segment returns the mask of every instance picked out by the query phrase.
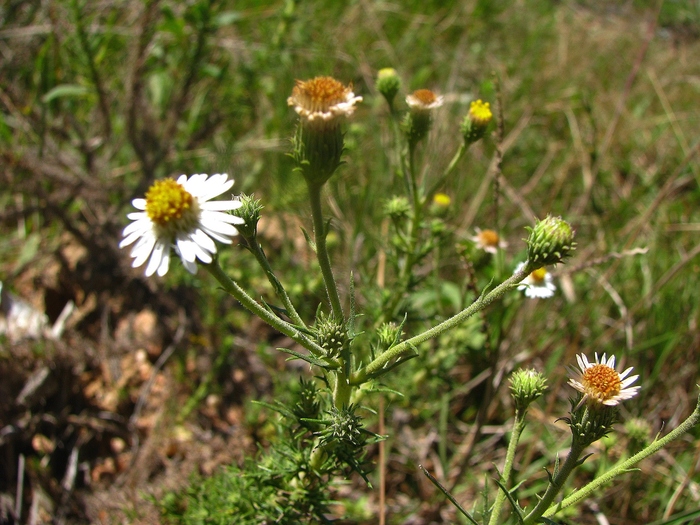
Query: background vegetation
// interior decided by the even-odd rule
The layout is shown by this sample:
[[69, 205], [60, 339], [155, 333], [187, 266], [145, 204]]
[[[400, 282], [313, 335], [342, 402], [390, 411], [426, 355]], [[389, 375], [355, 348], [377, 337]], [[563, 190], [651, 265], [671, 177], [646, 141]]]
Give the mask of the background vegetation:
[[[163, 502], [175, 513], [192, 472], [209, 476], [221, 465], [241, 464], [274, 435], [275, 415], [249, 402], [283, 395], [308, 369], [286, 361], [273, 348], [289, 344], [221, 295], [204, 271], [194, 278], [174, 265], [164, 280], [144, 280], [117, 246], [131, 198], [141, 195], [154, 179], [183, 173], [228, 172], [236, 179], [235, 192], [253, 192], [265, 205], [261, 234], [267, 252], [306, 317], [312, 315], [324, 291], [299, 227], [309, 227], [304, 184], [287, 155], [296, 117], [286, 102], [295, 80], [328, 74], [352, 84], [365, 99], [347, 131], [348, 163], [331, 182], [326, 201], [335, 225], [332, 255], [346, 275], [353, 270], [360, 290], [376, 280], [382, 205], [397, 187], [387, 159], [390, 137], [385, 105], [374, 89], [375, 72], [384, 66], [397, 68], [407, 91], [427, 87], [447, 97], [435, 123], [424, 162], [426, 173], [443, 171], [461, 139], [457, 128], [473, 97], [488, 100], [502, 113], [504, 134], [499, 196], [493, 192], [495, 140], [488, 136], [443, 188], [453, 201], [445, 220], [457, 231], [446, 247], [470, 238], [475, 227], [498, 228], [509, 243], [507, 261], [524, 259], [523, 227], [552, 212], [575, 226], [579, 248], [570, 263], [555, 270], [559, 292], [553, 299], [523, 302], [518, 309], [492, 306], [483, 319], [421, 349], [421, 355], [386, 382], [406, 396], [386, 399], [386, 509], [388, 523], [442, 523], [456, 520], [450, 506], [416, 468], [421, 463], [449, 485], [465, 508], [478, 507], [482, 490], [502, 463], [503, 438], [512, 412], [503, 380], [515, 366], [534, 366], [550, 375], [550, 389], [521, 446], [523, 477], [541, 473], [555, 451], [564, 448], [568, 434], [555, 420], [568, 410], [563, 364], [573, 363], [575, 353], [612, 353], [640, 374], [641, 395], [625, 405], [623, 419], [641, 418], [649, 424], [647, 438], [674, 426], [693, 410], [700, 373], [699, 184], [700, 4], [691, 1], [641, 2], [532, 1], [396, 2], [369, 1], [108, 2], [8, 0], [0, 9], [0, 280], [54, 320], [69, 299], [78, 308], [62, 341], [2, 341], [0, 360], [0, 523], [19, 509], [22, 523], [42, 514], [60, 523], [154, 522]], [[644, 463], [570, 518], [571, 523], [594, 523], [601, 513], [612, 523], [685, 523], [700, 505], [698, 432]], [[374, 490], [355, 478], [337, 488], [337, 515], [350, 523], [376, 523], [379, 505], [378, 470], [373, 473]], [[413, 323], [432, 323], [458, 309], [469, 296], [457, 286], [413, 296]], [[245, 249], [226, 250], [221, 264], [240, 282], [264, 296], [271, 291]], [[589, 474], [635, 447], [622, 424], [620, 435], [605, 441], [587, 463]], [[444, 277], [462, 276], [466, 270], [458, 256], [440, 259], [437, 270]], [[22, 395], [37, 376], [42, 386]]]

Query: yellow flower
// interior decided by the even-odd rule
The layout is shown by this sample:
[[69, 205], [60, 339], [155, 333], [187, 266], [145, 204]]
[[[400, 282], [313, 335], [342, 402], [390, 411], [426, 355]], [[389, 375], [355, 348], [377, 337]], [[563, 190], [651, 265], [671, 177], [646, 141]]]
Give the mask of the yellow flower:
[[476, 126], [485, 127], [491, 122], [493, 115], [490, 109], [490, 104], [479, 99], [470, 103], [469, 117]]

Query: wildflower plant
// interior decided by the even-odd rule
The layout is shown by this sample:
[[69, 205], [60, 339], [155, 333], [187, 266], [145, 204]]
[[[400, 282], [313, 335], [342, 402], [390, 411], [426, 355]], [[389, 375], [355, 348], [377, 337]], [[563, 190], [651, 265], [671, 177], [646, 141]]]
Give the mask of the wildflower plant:
[[[460, 236], [447, 220], [455, 207], [445, 187], [472, 145], [485, 138], [493, 116], [489, 102], [473, 101], [461, 125], [459, 148], [441, 173], [421, 169], [420, 158], [437, 111], [445, 105], [445, 97], [423, 88], [406, 96], [403, 116], [395, 103], [401, 84], [395, 69], [381, 70], [376, 86], [388, 107], [397, 146], [397, 180], [403, 191], [384, 199], [385, 228], [380, 237], [384, 264], [378, 277], [379, 291], [355, 289], [356, 277], [335, 267], [326, 243], [333, 224], [325, 214], [323, 195], [328, 182], [345, 161], [345, 121], [353, 116], [364, 97], [356, 95], [353, 88], [327, 75], [296, 83], [287, 103], [299, 115], [291, 153], [298, 174], [305, 180], [310, 203], [311, 231], [305, 232], [325, 288], [325, 302], [301, 310], [293, 302], [258, 236], [258, 224], [265, 208], [254, 196], [230, 194], [234, 182], [224, 174], [184, 176], [155, 182], [143, 199], [136, 199], [120, 247], [131, 246], [134, 268], [146, 263], [145, 276], [167, 274], [172, 249], [192, 274], [200, 265], [208, 271], [222, 289], [253, 314], [296, 343], [296, 347], [279, 349], [293, 359], [303, 360], [313, 371], [313, 379], [303, 379], [286, 402], [261, 403], [282, 416], [280, 438], [259, 459], [233, 471], [232, 494], [219, 494], [231, 506], [224, 515], [237, 515], [237, 523], [328, 523], [334, 482], [355, 472], [371, 486], [368, 447], [385, 438], [368, 428], [367, 419], [373, 412], [373, 393], [398, 391], [392, 380], [409, 360], [422, 357], [427, 341], [440, 341], [430, 368], [450, 367], [456, 357], [455, 347], [469, 323], [486, 317], [488, 306], [494, 317], [521, 304], [519, 290], [527, 297], [550, 298], [557, 291], [548, 268], [566, 262], [575, 251], [574, 230], [564, 218], [549, 216], [535, 221], [521, 249], [527, 253], [526, 260], [516, 265], [506, 257], [507, 244], [496, 224], [465, 239], [496, 260], [488, 284], [480, 286], [473, 257], [465, 251], [466, 293], [454, 298], [448, 312], [438, 300], [428, 309], [424, 290], [444, 290], [438, 271], [442, 252]], [[613, 430], [620, 402], [631, 401], [642, 389], [630, 367], [618, 373], [615, 356], [596, 355], [593, 362], [580, 353], [568, 383], [577, 395], [565, 420], [571, 429], [571, 447], [564, 461], [554, 460], [547, 487], [536, 501], [519, 502], [514, 488], [526, 481], [515, 479], [514, 458], [530, 407], [553, 382], [534, 369], [515, 370], [510, 378], [515, 417], [504, 464], [492, 487], [494, 496], [487, 500], [481, 523], [504, 523], [506, 504], [523, 525], [546, 522], [562, 509], [580, 502], [606, 483], [687, 430], [700, 420], [700, 405], [686, 422], [663, 438], [650, 443], [634, 456], [564, 498], [563, 492], [569, 475], [584, 462], [586, 447]], [[276, 295], [276, 302], [259, 299], [236, 282], [219, 263], [217, 243], [231, 244], [236, 236], [260, 266]], [[480, 346], [493, 373], [499, 360], [498, 347], [486, 334]], [[479, 523], [433, 475], [429, 476], [470, 523]], [[210, 495], [219, 493], [208, 482], [194, 499], [216, 506]], [[439, 320], [426, 329], [414, 321], [418, 317]], [[316, 310], [313, 320], [299, 314]]]

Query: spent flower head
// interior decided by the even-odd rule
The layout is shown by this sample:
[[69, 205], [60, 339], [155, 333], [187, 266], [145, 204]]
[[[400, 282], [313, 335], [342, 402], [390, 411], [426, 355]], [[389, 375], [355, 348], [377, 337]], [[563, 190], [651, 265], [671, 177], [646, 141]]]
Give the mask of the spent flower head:
[[[524, 291], [527, 298], [549, 298], [553, 296], [556, 290], [556, 286], [554, 285], [552, 275], [543, 267], [530, 273], [518, 286], [518, 290]], [[520, 262], [513, 273], [519, 272], [524, 267], [526, 263]]]
[[468, 145], [482, 139], [493, 117], [490, 107], [490, 104], [479, 99], [471, 102], [469, 111], [462, 124], [461, 130], [466, 144]]
[[578, 405], [585, 403], [594, 406], [598, 405], [615, 406], [625, 400], [632, 398], [637, 394], [641, 386], [630, 386], [638, 379], [638, 375], [629, 376], [634, 368], [630, 367], [620, 373], [615, 369], [615, 358], [612, 354], [608, 359], [605, 353], [600, 358], [595, 352], [595, 362], [589, 362], [587, 357], [583, 354], [576, 355], [579, 369], [573, 367], [569, 369], [573, 376], [569, 379], [568, 384], [584, 395]]
[[507, 247], [507, 242], [501, 238], [496, 231], [489, 229], [482, 230], [477, 227], [475, 228], [476, 234], [469, 239], [476, 244], [477, 248], [492, 254], [496, 254], [498, 250]]
[[319, 186], [324, 185], [341, 163], [341, 157], [344, 147], [343, 134], [340, 127], [341, 120], [353, 114], [357, 103], [363, 98], [354, 94], [351, 86], [346, 86], [331, 77], [317, 77], [307, 81], [297, 81], [291, 95], [288, 99], [288, 105], [293, 106], [300, 119], [294, 141], [294, 150], [292, 155], [297, 162], [298, 168], [306, 179], [308, 184]]
[[340, 118], [350, 116], [354, 113], [355, 105], [364, 99], [360, 96], [355, 95], [351, 85], [346, 86], [332, 77], [326, 76], [320, 76], [307, 81], [297, 80], [291, 95], [288, 99], [288, 105], [293, 107], [304, 125], [316, 127], [330, 127], [337, 123]]
[[231, 238], [238, 233], [234, 225], [243, 223], [243, 219], [225, 212], [240, 208], [241, 202], [237, 200], [211, 200], [230, 189], [235, 182], [225, 174], [196, 174], [189, 177], [182, 175], [176, 180], [166, 179], [157, 181], [148, 189], [145, 198], [133, 199], [132, 204], [138, 211], [127, 214], [133, 222], [124, 228], [120, 248], [136, 243], [130, 254], [133, 258], [132, 267], [138, 267], [149, 261], [145, 271], [146, 277], [157, 273], [162, 276], [168, 272], [171, 247], [179, 255], [186, 269], [191, 273], [196, 273], [196, 259], [206, 264], [210, 263], [217, 250], [214, 240], [227, 244], [232, 242]]
[[419, 89], [406, 97], [406, 102], [409, 108], [409, 111], [403, 125], [409, 141], [409, 145], [413, 147], [427, 135], [432, 123], [432, 111], [437, 108], [443, 105], [444, 98], [427, 89]]

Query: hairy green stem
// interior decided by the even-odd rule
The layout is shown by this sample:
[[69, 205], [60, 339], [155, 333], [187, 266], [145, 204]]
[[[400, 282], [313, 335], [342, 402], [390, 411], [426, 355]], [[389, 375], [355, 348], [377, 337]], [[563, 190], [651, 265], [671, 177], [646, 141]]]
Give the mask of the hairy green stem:
[[507, 451], [504, 465], [500, 480], [503, 486], [498, 492], [492, 510], [488, 525], [496, 525], [498, 521], [503, 504], [506, 498], [505, 490], [512, 485], [512, 470], [516, 449], [525, 426], [525, 410], [521, 411], [516, 409], [511, 437]]
[[530, 525], [537, 523], [554, 499], [563, 487], [565, 482], [574, 469], [579, 463], [579, 458], [588, 444], [575, 439], [564, 462], [554, 474], [544, 494], [535, 507], [523, 520], [523, 525]]
[[624, 461], [604, 474], [597, 478], [558, 503], [548, 508], [542, 515], [545, 517], [550, 517], [561, 510], [578, 503], [589, 496], [595, 491], [619, 475], [629, 471], [635, 464], [657, 452], [671, 442], [677, 439], [687, 432], [700, 422], [700, 395], [697, 404], [692, 414], [682, 423], [675, 429], [662, 438], [655, 441], [630, 458]]
[[246, 241], [250, 250], [264, 271], [277, 296], [282, 302], [289, 317], [296, 325], [305, 328], [307, 327], [299, 315], [281, 283], [277, 278], [262, 248], [255, 237], [250, 238], [246, 237]]
[[400, 343], [378, 356], [364, 368], [360, 370], [350, 378], [350, 384], [359, 385], [365, 382], [395, 360], [411, 353], [416, 346], [455, 327], [493, 302], [501, 297], [529, 275], [531, 270], [529, 261], [508, 279], [489, 292], [481, 296], [469, 306], [454, 316], [424, 332]]
[[337, 290], [337, 286], [333, 275], [330, 258], [327, 250], [326, 239], [326, 227], [324, 221], [322, 212], [321, 197], [322, 185], [311, 183], [307, 183], [310, 200], [314, 230], [317, 259], [319, 263], [329, 299], [333, 316], [338, 321], [342, 322], [344, 317], [339, 295]]
[[435, 182], [426, 194], [426, 202], [430, 202], [432, 198], [448, 177], [454, 170], [461, 159], [467, 151], [468, 147], [465, 143], [462, 143], [455, 154], [447, 167], [439, 178]]
[[276, 316], [266, 309], [251, 297], [235, 282], [226, 275], [215, 257], [212, 263], [203, 265], [212, 276], [217, 280], [224, 290], [235, 298], [248, 310], [274, 328], [317, 355], [324, 355], [324, 349], [314, 342], [292, 325]]

